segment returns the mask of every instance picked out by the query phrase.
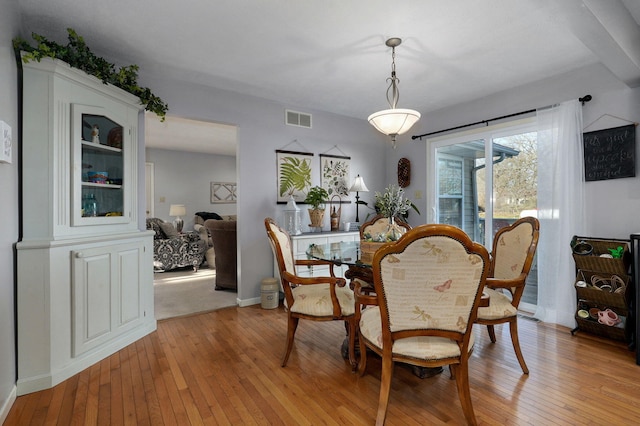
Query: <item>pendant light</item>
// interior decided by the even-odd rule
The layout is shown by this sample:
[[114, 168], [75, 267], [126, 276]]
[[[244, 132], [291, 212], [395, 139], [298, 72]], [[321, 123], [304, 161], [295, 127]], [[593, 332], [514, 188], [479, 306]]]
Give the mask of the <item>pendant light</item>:
[[385, 44], [392, 49], [392, 68], [391, 77], [386, 80], [391, 81], [386, 93], [387, 100], [391, 108], [374, 113], [369, 116], [368, 120], [377, 130], [386, 135], [391, 136], [393, 146], [394, 150], [396, 146], [396, 136], [407, 132], [420, 118], [420, 112], [413, 110], [396, 108], [399, 98], [399, 92], [398, 88], [399, 80], [396, 75], [395, 66], [395, 47], [399, 46], [402, 40], [399, 38], [389, 38]]

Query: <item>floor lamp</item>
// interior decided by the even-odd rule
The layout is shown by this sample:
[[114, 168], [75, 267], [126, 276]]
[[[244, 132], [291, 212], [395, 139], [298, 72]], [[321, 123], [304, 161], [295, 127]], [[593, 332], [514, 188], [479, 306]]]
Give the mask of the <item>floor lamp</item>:
[[356, 192], [356, 220], [355, 218], [356, 223], [359, 223], [359, 192], [367, 192], [369, 191], [364, 182], [363, 178], [358, 174], [353, 184], [348, 191], [352, 192]]

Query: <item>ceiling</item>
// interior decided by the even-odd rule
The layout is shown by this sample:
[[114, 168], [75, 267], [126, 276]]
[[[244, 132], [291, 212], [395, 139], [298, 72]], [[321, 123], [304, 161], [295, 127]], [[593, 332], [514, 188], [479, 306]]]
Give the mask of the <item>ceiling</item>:
[[[373, 112], [388, 107], [385, 94], [391, 69], [391, 50], [383, 44], [390, 37], [401, 37], [403, 42], [396, 50], [396, 68], [401, 96], [397, 107], [415, 109], [423, 114], [473, 100], [600, 62], [629, 87], [640, 87], [640, 1], [636, 0], [406, 0], [395, 2], [384, 0], [334, 0], [314, 1], [274, 0], [192, 0], [188, 2], [147, 0], [18, 0], [23, 16], [24, 38], [32, 31], [65, 43], [67, 27], [72, 27], [80, 34], [95, 53], [119, 65], [139, 64], [141, 81], [146, 74], [156, 74], [275, 100], [297, 110], [313, 109], [364, 119]], [[174, 121], [172, 117], [164, 127], [149, 126], [146, 136], [169, 147], [192, 121], [175, 119], [177, 135], [170, 134]], [[205, 146], [216, 143], [219, 126], [204, 128], [207, 135]], [[228, 137], [231, 129], [221, 126], [223, 137]]]

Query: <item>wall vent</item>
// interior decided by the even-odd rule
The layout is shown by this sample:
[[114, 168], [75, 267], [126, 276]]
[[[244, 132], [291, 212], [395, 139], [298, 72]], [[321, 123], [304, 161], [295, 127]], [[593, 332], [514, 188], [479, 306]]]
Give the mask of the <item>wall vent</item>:
[[288, 125], [307, 128], [312, 128], [312, 118], [311, 114], [304, 113], [290, 110], [285, 110], [285, 123]]

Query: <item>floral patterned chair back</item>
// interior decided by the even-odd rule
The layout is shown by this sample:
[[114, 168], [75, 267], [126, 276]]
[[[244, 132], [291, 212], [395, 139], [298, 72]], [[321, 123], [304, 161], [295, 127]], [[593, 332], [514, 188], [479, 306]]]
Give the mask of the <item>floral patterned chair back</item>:
[[490, 298], [491, 302], [489, 307], [481, 307], [478, 312], [478, 323], [487, 326], [488, 333], [492, 342], [496, 342], [494, 326], [499, 324], [508, 323], [513, 347], [517, 358], [523, 372], [528, 375], [529, 371], [520, 348], [517, 327], [518, 307], [524, 291], [527, 279], [533, 264], [539, 237], [540, 222], [534, 217], [525, 217], [518, 220], [511, 225], [501, 228], [496, 234], [493, 245], [491, 270], [488, 278], [486, 291]]
[[[375, 236], [387, 232], [389, 225], [389, 218], [382, 215], [377, 215], [370, 220], [362, 224], [360, 228], [360, 239], [364, 240], [370, 237], [366, 237], [369, 236], [373, 237]], [[402, 229], [402, 234], [412, 228], [410, 225], [399, 218], [395, 218], [394, 221], [396, 226]]]
[[398, 242], [386, 245], [375, 253], [372, 265], [377, 306], [368, 306], [360, 311], [356, 302], [356, 317], [359, 321], [361, 355], [359, 369], [361, 374], [365, 372], [367, 347], [382, 357], [381, 389], [378, 410], [377, 424], [382, 424], [385, 419], [394, 361], [425, 367], [437, 367], [449, 365], [458, 385], [459, 395], [465, 416], [469, 423], [475, 422], [469, 391], [468, 372], [468, 358], [475, 344], [472, 329], [489, 269], [489, 254], [482, 245], [475, 243], [460, 229], [449, 225], [423, 225], [408, 231]]
[[[285, 297], [285, 305], [288, 317], [287, 343], [281, 366], [285, 367], [293, 347], [294, 338], [298, 323], [300, 319], [319, 321], [344, 321], [349, 331], [349, 358], [352, 367], [355, 371], [356, 363], [354, 355], [355, 351], [355, 308], [353, 291], [347, 286], [345, 280], [334, 276], [332, 263], [327, 261], [303, 259], [294, 259], [290, 235], [285, 231], [271, 218], [265, 218], [264, 222], [269, 241], [278, 265], [278, 270]], [[329, 276], [323, 276], [301, 277], [296, 275], [296, 265], [328, 267]]]

